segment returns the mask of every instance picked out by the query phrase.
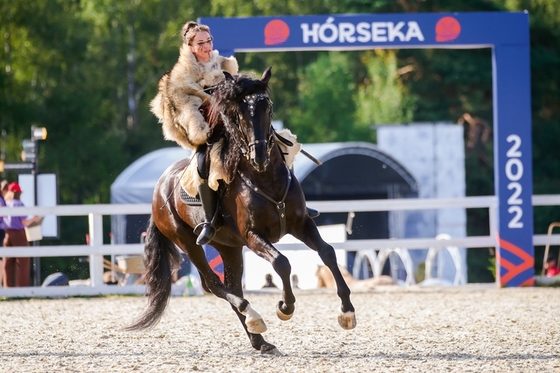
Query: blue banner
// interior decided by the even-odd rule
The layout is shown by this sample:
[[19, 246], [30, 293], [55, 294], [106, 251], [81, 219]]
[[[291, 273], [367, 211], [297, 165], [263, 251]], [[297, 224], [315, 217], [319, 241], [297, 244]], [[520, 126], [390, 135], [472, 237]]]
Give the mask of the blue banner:
[[526, 13], [502, 13], [441, 13], [341, 15], [322, 15], [233, 18], [201, 18], [200, 22], [209, 25], [215, 38], [215, 48], [221, 51], [232, 51], [316, 50], [391, 48], [408, 48], [421, 46], [425, 48], [489, 47], [506, 44], [529, 45], [529, 35], [524, 24], [529, 19]]

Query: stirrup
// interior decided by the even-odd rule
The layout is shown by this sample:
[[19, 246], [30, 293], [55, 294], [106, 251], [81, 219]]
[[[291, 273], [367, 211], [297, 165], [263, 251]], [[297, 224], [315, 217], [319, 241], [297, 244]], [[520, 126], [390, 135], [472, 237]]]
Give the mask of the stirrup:
[[198, 245], [204, 245], [211, 241], [214, 237], [216, 233], [216, 230], [213, 225], [209, 222], [203, 222], [194, 227], [194, 231], [195, 233], [200, 226], [201, 230], [196, 241], [197, 246]]
[[307, 207], [307, 211], [308, 215], [312, 218], [315, 218], [319, 216], [320, 214], [321, 213], [317, 210]]

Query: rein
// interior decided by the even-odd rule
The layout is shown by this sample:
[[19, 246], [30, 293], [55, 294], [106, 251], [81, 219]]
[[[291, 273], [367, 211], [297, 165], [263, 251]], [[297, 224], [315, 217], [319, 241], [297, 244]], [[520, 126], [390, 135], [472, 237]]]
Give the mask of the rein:
[[291, 173], [287, 166], [284, 164], [288, 174], [287, 185], [284, 195], [280, 201], [276, 201], [269, 196], [265, 193], [258, 187], [252, 183], [248, 177], [244, 175], [244, 173], [238, 170], [238, 174], [247, 186], [254, 192], [262, 196], [274, 204], [275, 204], [280, 218], [280, 238], [286, 234], [286, 227], [285, 200], [291, 185], [292, 178]]

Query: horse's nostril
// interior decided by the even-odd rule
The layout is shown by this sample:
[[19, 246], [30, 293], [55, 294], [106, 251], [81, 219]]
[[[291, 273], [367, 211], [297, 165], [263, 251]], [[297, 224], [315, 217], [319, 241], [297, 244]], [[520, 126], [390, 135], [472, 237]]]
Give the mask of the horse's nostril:
[[259, 172], [263, 172], [266, 170], [268, 163], [269, 162], [265, 162], [264, 164], [259, 163], [254, 160], [251, 161], [251, 162], [254, 168]]

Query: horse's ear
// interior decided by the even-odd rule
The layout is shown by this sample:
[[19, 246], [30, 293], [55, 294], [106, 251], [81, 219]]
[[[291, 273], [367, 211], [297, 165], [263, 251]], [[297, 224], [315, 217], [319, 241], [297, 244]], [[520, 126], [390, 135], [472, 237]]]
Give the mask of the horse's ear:
[[234, 78], [229, 72], [225, 71], [223, 71], [223, 73], [225, 77], [226, 81], [229, 80], [233, 81], [234, 79]]
[[269, 79], [270, 80], [272, 73], [271, 74], [272, 67], [268, 67], [264, 72], [261, 78], [261, 81], [265, 83], [268, 83]]

